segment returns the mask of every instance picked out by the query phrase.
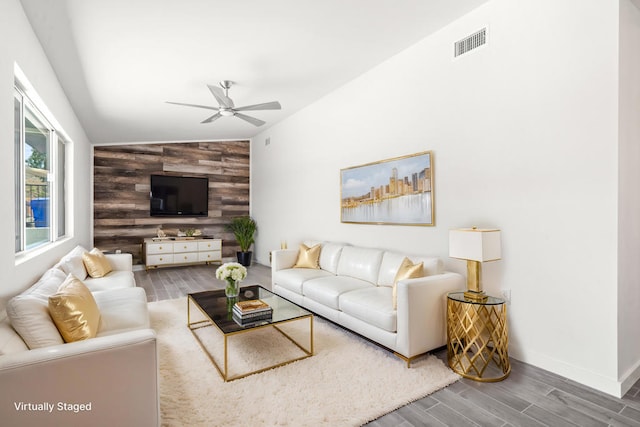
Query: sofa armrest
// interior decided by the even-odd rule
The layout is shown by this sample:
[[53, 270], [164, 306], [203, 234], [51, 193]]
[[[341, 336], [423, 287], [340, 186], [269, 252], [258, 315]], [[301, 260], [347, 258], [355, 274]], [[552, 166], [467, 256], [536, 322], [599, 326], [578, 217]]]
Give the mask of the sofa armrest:
[[284, 269], [292, 268], [294, 266], [297, 259], [298, 251], [297, 249], [281, 249], [279, 250], [274, 250], [272, 253], [272, 272], [278, 271]]
[[402, 280], [397, 283], [397, 316], [398, 352], [409, 358], [446, 344], [446, 295], [450, 292], [465, 289], [465, 278], [458, 273], [446, 272], [445, 273], [419, 278]]
[[106, 257], [114, 270], [123, 271], [132, 271], [132, 254], [128, 253], [123, 253], [119, 254], [105, 254]]
[[[146, 329], [0, 356], [0, 411], [3, 415], [3, 423], [22, 426], [41, 425], [127, 425], [156, 426], [160, 424], [158, 378], [158, 363], [155, 332], [150, 329]], [[25, 410], [19, 403], [47, 402], [52, 405], [50, 411]]]

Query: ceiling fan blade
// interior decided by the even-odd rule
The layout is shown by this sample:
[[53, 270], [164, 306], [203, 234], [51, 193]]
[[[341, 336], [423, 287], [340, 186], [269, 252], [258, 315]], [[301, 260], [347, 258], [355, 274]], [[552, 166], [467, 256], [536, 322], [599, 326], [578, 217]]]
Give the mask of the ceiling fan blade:
[[232, 108], [234, 107], [234, 103], [229, 97], [225, 95], [224, 91], [220, 88], [216, 86], [211, 85], [207, 85], [207, 86], [221, 107]]
[[260, 110], [277, 110], [281, 109], [281, 106], [279, 102], [275, 101], [274, 102], [270, 102], [252, 105], [240, 107], [238, 108], [234, 108], [235, 111], [239, 111]]
[[219, 112], [215, 114], [202, 121], [201, 124], [210, 123], [222, 117], [222, 116]]
[[166, 101], [166, 103], [177, 105], [193, 107], [202, 108], [212, 110], [218, 110], [219, 108], [220, 107], [215, 107], [202, 105], [194, 104], [182, 103]]
[[239, 113], [236, 113], [235, 116], [252, 124], [256, 126], [261, 126], [267, 122], [265, 122], [256, 118]]

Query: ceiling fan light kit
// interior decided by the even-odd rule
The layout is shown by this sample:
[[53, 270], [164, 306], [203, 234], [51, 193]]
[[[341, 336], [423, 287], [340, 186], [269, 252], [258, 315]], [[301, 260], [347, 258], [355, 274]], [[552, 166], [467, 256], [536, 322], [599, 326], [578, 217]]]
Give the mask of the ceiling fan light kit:
[[228, 95], [228, 91], [234, 83], [228, 80], [219, 81], [219, 86], [207, 85], [207, 86], [219, 105], [218, 107], [167, 101], [167, 103], [177, 105], [214, 110], [218, 110], [215, 114], [205, 119], [200, 123], [210, 123], [222, 117], [229, 117], [234, 116], [243, 120], [255, 126], [261, 126], [267, 122], [238, 112], [243, 111], [272, 110], [278, 110], [282, 108], [279, 102], [275, 101], [264, 103], [245, 106], [236, 108], [232, 99]]

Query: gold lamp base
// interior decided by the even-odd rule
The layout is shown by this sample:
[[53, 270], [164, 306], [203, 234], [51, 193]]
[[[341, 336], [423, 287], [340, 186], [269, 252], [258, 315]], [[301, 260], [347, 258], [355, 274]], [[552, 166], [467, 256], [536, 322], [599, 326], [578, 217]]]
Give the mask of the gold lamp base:
[[469, 300], [478, 302], [482, 302], [487, 301], [488, 297], [482, 289], [481, 275], [481, 262], [471, 260], [467, 260], [467, 290], [464, 294], [464, 297]]
[[464, 294], [465, 299], [470, 300], [476, 302], [483, 302], [487, 301], [488, 297], [483, 291], [479, 292], [469, 291], [465, 291]]

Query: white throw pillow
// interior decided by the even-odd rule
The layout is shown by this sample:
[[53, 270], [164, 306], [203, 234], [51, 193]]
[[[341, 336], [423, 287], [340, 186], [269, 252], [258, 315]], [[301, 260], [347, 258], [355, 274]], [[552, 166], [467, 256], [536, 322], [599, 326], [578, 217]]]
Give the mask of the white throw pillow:
[[57, 268], [52, 268], [47, 270], [38, 281], [28, 289], [21, 294], [24, 295], [35, 294], [47, 296], [56, 293], [59, 287], [66, 278], [66, 274], [61, 270]]
[[11, 299], [7, 304], [6, 311], [12, 326], [25, 342], [30, 349], [45, 347], [65, 343], [49, 314], [48, 296], [33, 293], [26, 295], [19, 295]]
[[88, 273], [87, 273], [82, 257], [83, 253], [87, 252], [87, 250], [81, 246], [76, 246], [73, 250], [63, 257], [58, 265], [63, 270], [66, 275], [72, 274], [76, 277], [82, 281], [86, 279]]

